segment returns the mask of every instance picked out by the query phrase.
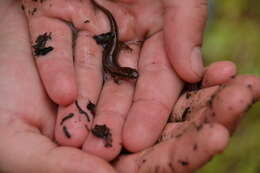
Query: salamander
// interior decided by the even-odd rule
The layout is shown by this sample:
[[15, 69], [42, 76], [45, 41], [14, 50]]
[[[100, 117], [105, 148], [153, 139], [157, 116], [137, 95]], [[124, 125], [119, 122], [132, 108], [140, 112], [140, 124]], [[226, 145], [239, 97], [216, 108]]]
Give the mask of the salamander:
[[109, 73], [115, 82], [118, 82], [118, 79], [136, 79], [140, 76], [137, 70], [129, 67], [121, 67], [118, 62], [118, 58], [120, 51], [120, 42], [118, 36], [118, 27], [117, 23], [115, 19], [110, 11], [99, 4], [94, 0], [91, 0], [94, 6], [101, 10], [107, 17], [109, 21], [110, 25], [110, 32], [97, 35], [93, 37], [96, 40], [97, 44], [101, 45], [103, 48], [102, 62], [104, 71], [105, 73]]

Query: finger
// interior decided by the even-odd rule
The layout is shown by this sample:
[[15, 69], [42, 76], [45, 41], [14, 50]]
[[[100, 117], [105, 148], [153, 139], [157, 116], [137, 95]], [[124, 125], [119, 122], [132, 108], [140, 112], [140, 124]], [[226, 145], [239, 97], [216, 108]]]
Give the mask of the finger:
[[[74, 101], [77, 95], [77, 90], [75, 82], [75, 76], [73, 67], [72, 42], [72, 32], [69, 27], [64, 21], [62, 17], [57, 16], [60, 12], [58, 8], [60, 3], [56, 3], [57, 1], [51, 5], [47, 3], [43, 3], [42, 1], [33, 1], [23, 0], [22, 8], [27, 16], [29, 24], [30, 30], [33, 53], [35, 57], [38, 68], [41, 78], [49, 96], [54, 102], [62, 105], [66, 105]], [[68, 7], [63, 9], [63, 14], [69, 14]], [[52, 12], [56, 10], [56, 16]], [[63, 15], [65, 20], [66, 17], [67, 19], [67, 15]], [[50, 16], [54, 16], [56, 17], [51, 18]], [[47, 6], [49, 10], [46, 10]]]
[[182, 83], [176, 75], [170, 66], [168, 62], [165, 54], [164, 47], [162, 39], [162, 35], [163, 34], [159, 33], [146, 41], [142, 51], [139, 63], [139, 70], [140, 76], [138, 80], [135, 92], [134, 98], [134, 102], [129, 112], [126, 122], [124, 126], [123, 137], [123, 142], [125, 147], [129, 150], [135, 152], [148, 147], [155, 143], [167, 121], [173, 105], [175, 103], [178, 96], [182, 88]]
[[205, 72], [202, 83], [203, 87], [208, 87], [222, 84], [226, 82], [236, 75], [237, 72], [235, 64], [229, 61], [219, 61], [221, 62], [216, 62], [208, 66]]
[[[129, 172], [133, 173], [138, 172], [183, 172], [187, 173], [192, 172], [196, 170], [206, 163], [215, 155], [223, 151], [226, 146], [228, 142], [229, 135], [227, 130], [222, 126], [215, 124], [207, 124], [198, 131], [196, 128], [192, 128], [187, 131], [180, 137], [175, 137], [159, 144], [142, 152], [128, 156], [122, 156], [116, 164], [116, 169], [120, 172], [125, 173]], [[171, 124], [170, 126], [175, 125]]]
[[[213, 99], [212, 104], [212, 109], [216, 116], [215, 115], [215, 120], [220, 123], [227, 127], [230, 131], [231, 132], [233, 132], [237, 125], [239, 121], [254, 102], [255, 101], [255, 96], [259, 96], [259, 82], [260, 82], [259, 78], [258, 78], [251, 76], [252, 77], [243, 80], [242, 78], [236, 80], [238, 81], [234, 81], [233, 85], [231, 80], [229, 84], [229, 85], [224, 86], [215, 96]], [[241, 83], [250, 83], [253, 85], [246, 85], [241, 85]], [[238, 80], [241, 80], [240, 84], [239, 85]]]
[[199, 110], [204, 109], [208, 109], [209, 113], [204, 117], [204, 121], [219, 122], [231, 131], [229, 132], [233, 132], [237, 125], [239, 121], [250, 107], [253, 103], [259, 99], [260, 89], [260, 79], [254, 76], [250, 75], [241, 75], [243, 76], [238, 76], [230, 80], [221, 86], [217, 86], [205, 88], [198, 91], [194, 91], [188, 92], [182, 95], [174, 107], [173, 112], [171, 115], [170, 120], [174, 122], [187, 121], [195, 120], [200, 118], [198, 116], [194, 116], [193, 113]]
[[200, 81], [203, 75], [204, 71], [201, 52], [202, 37], [205, 25], [207, 18], [207, 0], [200, 0], [196, 1], [190, 0], [185, 0], [181, 1], [175, 0], [164, 0], [166, 10], [165, 19], [164, 36], [166, 49], [171, 62], [174, 68], [180, 77], [185, 81], [194, 83]]
[[78, 35], [75, 50], [75, 66], [77, 77], [77, 83], [79, 90], [79, 94], [76, 102], [66, 107], [60, 107], [57, 118], [55, 135], [58, 142], [63, 145], [68, 146], [80, 147], [84, 142], [88, 134], [92, 124], [92, 121], [95, 115], [94, 108], [98, 98], [102, 85], [103, 80], [101, 66], [101, 47], [97, 45], [92, 37], [89, 37], [87, 32], [81, 31]]
[[97, 45], [95, 41], [87, 32], [81, 31], [78, 35], [77, 43], [75, 53], [75, 66], [77, 77], [77, 82], [79, 90], [79, 98], [84, 99], [88, 98], [92, 103], [96, 103], [103, 83], [102, 59], [102, 48], [98, 45]]
[[[132, 103], [132, 99], [135, 85], [134, 81], [124, 80], [120, 80], [118, 84], [114, 82], [112, 78], [109, 78], [105, 83], [102, 90], [97, 108], [97, 114], [92, 127], [92, 133], [88, 137], [83, 147], [84, 151], [88, 152], [110, 161], [116, 157], [119, 153], [121, 149], [122, 141], [122, 128], [128, 111]], [[132, 52], [121, 51], [119, 58], [120, 62], [119, 62], [121, 66], [136, 68], [139, 51], [139, 47], [136, 45], [130, 45], [132, 49]], [[103, 131], [107, 131], [107, 134], [102, 135]], [[99, 133], [102, 136], [98, 136]]]
[[[0, 134], [3, 141], [1, 142], [0, 147], [1, 156], [0, 163], [0, 168], [1, 172], [18, 172], [22, 173], [31, 172], [37, 172], [41, 173], [50, 172], [61, 173], [66, 172], [70, 173], [77, 172], [115, 172], [111, 166], [110, 166], [102, 160], [94, 156], [84, 153], [77, 149], [62, 147], [58, 147], [53, 143], [48, 138], [43, 136], [39, 133], [39, 129], [36, 127], [29, 126], [23, 121], [16, 119], [15, 123], [2, 125], [1, 123], [0, 130]], [[7, 115], [9, 118], [17, 115], [7, 114], [1, 111], [1, 115]]]
[[[24, 0], [23, 8], [29, 20], [34, 50], [34, 54], [41, 54], [36, 56], [36, 60], [41, 77], [48, 93], [53, 101], [61, 105], [67, 105], [72, 103], [77, 97], [77, 90], [73, 66], [74, 50], [75, 42], [78, 32], [78, 28], [84, 30], [93, 29], [93, 22], [90, 24], [89, 16], [93, 16], [93, 11], [88, 9], [89, 6], [88, 1], [51, 1], [46, 2], [42, 1], [32, 1]], [[40, 44], [33, 43], [40, 35], [45, 37], [45, 42], [47, 42], [44, 48], [39, 47]], [[46, 51], [47, 48], [54, 49], [50, 51]], [[41, 27], [43, 23], [45, 27]]]
[[[67, 25], [63, 22], [56, 19], [47, 18], [38, 16], [29, 19], [31, 35], [32, 42], [34, 49], [34, 54], [40, 75], [48, 94], [53, 101], [58, 104], [65, 105], [70, 103], [74, 101], [77, 95], [77, 89], [75, 79], [75, 75], [73, 66], [72, 43], [72, 35], [71, 31]], [[40, 50], [39, 44], [35, 41], [41, 37], [45, 37], [47, 43], [45, 47], [54, 49], [43, 55]], [[44, 26], [41, 24], [44, 23]]]

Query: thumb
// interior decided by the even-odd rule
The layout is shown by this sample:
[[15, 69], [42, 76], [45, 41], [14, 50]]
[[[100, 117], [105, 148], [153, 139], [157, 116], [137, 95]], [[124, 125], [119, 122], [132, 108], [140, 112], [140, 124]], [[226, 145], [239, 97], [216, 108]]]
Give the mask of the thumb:
[[181, 0], [183, 1], [175, 0], [164, 0], [164, 3], [166, 10], [165, 18], [164, 35], [166, 45], [166, 49], [171, 62], [174, 68], [180, 77], [184, 80], [188, 82], [194, 83], [200, 81], [203, 75], [204, 71], [203, 63], [201, 53], [201, 46], [203, 37], [203, 33], [207, 19], [207, 7], [208, 5], [207, 0]]

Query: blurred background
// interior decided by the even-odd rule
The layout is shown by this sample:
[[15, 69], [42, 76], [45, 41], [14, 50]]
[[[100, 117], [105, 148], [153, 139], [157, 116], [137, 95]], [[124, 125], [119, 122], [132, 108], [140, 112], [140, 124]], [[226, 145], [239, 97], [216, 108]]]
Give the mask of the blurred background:
[[[206, 64], [216, 61], [225, 60], [231, 60], [237, 65], [240, 73], [252, 74], [260, 76], [260, 0], [210, 0], [210, 11], [208, 24], [204, 39], [203, 51]], [[223, 153], [212, 159], [209, 163], [196, 173], [260, 173], [260, 103], [254, 105], [242, 122], [238, 129], [232, 138], [227, 149]]]

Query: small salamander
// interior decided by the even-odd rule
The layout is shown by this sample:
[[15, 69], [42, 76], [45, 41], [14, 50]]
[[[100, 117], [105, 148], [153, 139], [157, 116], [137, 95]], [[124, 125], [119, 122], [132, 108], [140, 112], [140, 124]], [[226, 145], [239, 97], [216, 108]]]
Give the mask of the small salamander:
[[109, 10], [98, 4], [95, 0], [91, 0], [94, 5], [95, 6], [105, 13], [109, 21], [110, 25], [110, 32], [101, 34], [93, 37], [96, 40], [97, 44], [101, 45], [104, 49], [103, 50], [103, 55], [102, 62], [105, 73], [109, 73], [115, 82], [118, 82], [118, 79], [136, 79], [140, 76], [137, 70], [129, 67], [121, 67], [118, 62], [118, 58], [120, 50], [120, 42], [118, 36], [118, 27], [116, 22], [112, 14]]

